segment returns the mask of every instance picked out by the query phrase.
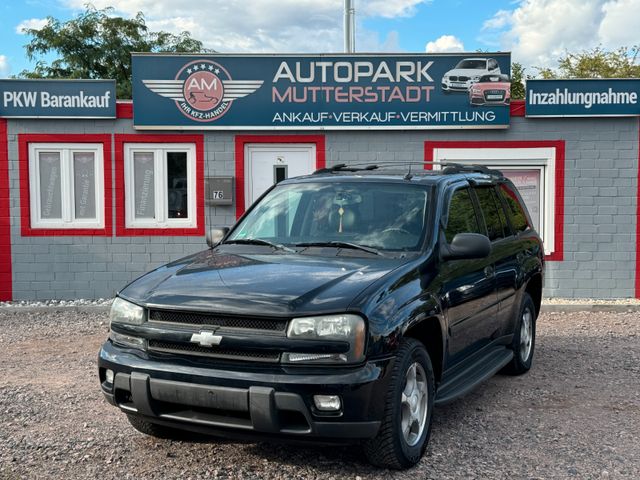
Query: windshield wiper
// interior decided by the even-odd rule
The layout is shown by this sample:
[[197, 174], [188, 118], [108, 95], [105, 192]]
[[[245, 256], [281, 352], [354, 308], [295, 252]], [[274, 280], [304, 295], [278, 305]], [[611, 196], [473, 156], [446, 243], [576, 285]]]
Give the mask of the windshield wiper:
[[373, 254], [378, 255], [382, 255], [381, 252], [374, 248], [361, 245], [355, 243], [340, 241], [317, 241], [313, 242], [306, 242], [294, 244], [294, 246], [298, 247], [327, 246], [341, 248], [345, 248], [356, 249], [364, 251]]
[[262, 245], [269, 246], [278, 250], [281, 250], [293, 253], [297, 253], [294, 250], [281, 244], [277, 244], [269, 241], [257, 238], [243, 238], [241, 239], [236, 239], [225, 241], [224, 244], [237, 244], [258, 245]]

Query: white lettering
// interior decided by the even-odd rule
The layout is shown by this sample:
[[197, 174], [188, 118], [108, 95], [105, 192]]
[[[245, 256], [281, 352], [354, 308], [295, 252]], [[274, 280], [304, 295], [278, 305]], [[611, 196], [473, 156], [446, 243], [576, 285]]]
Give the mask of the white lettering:
[[294, 83], [296, 81], [286, 61], [282, 61], [280, 65], [276, 74], [273, 79], [274, 83], [281, 79], [286, 79]]
[[566, 88], [562, 90], [558, 88], [553, 92], [537, 92], [529, 91], [529, 104], [534, 105], [579, 105], [588, 110], [594, 105], [634, 105], [638, 103], [638, 96], [637, 92], [621, 91], [615, 91], [610, 86], [606, 92], [586, 92], [582, 91], [578, 92], [573, 92]]

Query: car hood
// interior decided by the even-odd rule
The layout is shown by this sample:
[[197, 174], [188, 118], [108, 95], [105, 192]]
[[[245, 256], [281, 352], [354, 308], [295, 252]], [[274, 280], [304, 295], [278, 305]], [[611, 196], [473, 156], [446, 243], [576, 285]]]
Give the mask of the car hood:
[[479, 69], [453, 69], [447, 72], [446, 72], [445, 76], [452, 76], [450, 75], [459, 76], [470, 76], [468, 77], [479, 76], [485, 74], [487, 70]]
[[482, 90], [490, 90], [495, 89], [504, 90], [510, 88], [510, 83], [502, 82], [492, 82], [488, 83], [476, 83], [473, 88], [478, 88]]
[[292, 315], [345, 310], [359, 292], [407, 260], [382, 257], [335, 256], [336, 249], [331, 249], [329, 256], [313, 256], [305, 254], [281, 253], [233, 253], [215, 250], [205, 251], [159, 268], [137, 279], [120, 292], [121, 296], [142, 305], [237, 314]]

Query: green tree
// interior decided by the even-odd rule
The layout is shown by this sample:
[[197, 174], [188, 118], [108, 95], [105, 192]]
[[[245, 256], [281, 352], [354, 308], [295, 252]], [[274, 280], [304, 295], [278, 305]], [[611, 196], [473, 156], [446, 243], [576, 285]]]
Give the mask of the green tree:
[[[27, 57], [37, 62], [34, 70], [23, 70], [19, 76], [29, 78], [99, 78], [116, 80], [118, 98], [131, 98], [131, 52], [205, 52], [202, 42], [192, 38], [188, 31], [177, 35], [162, 31], [155, 32], [149, 31], [141, 11], [131, 20], [114, 16], [112, 7], [99, 10], [89, 4], [85, 11], [75, 18], [65, 22], [61, 22], [53, 17], [47, 17], [47, 24], [40, 29], [26, 29], [25, 33], [33, 38], [25, 46]], [[52, 54], [58, 57], [49, 63], [41, 58]]]
[[521, 64], [517, 62], [513, 62], [511, 69], [511, 99], [525, 99], [525, 88], [524, 84], [525, 76], [525, 69]]
[[606, 50], [600, 46], [577, 53], [566, 52], [564, 56], [558, 59], [558, 69], [536, 67], [540, 76], [545, 79], [554, 78], [633, 78], [640, 77], [640, 65], [639, 60], [640, 46], [628, 47], [621, 47], [615, 50]]

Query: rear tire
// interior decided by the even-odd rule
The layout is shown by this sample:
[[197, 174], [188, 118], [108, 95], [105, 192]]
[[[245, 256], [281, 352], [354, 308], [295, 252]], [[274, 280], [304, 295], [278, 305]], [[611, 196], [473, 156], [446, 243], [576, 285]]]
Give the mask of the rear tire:
[[435, 387], [433, 369], [430, 358], [423, 344], [413, 338], [406, 338], [401, 343], [392, 368], [390, 385], [385, 400], [385, 411], [381, 426], [377, 436], [365, 442], [364, 451], [369, 462], [378, 467], [393, 469], [405, 469], [417, 464], [426, 450], [431, 431]]
[[181, 440], [186, 438], [186, 432], [176, 429], [152, 423], [145, 420], [141, 416], [127, 414], [127, 418], [129, 422], [138, 432], [158, 438], [165, 439]]
[[527, 372], [531, 367], [533, 358], [535, 343], [536, 319], [536, 311], [534, 303], [530, 295], [524, 292], [516, 323], [513, 342], [510, 348], [514, 351], [514, 358], [503, 368], [502, 373], [510, 375], [520, 375]]

